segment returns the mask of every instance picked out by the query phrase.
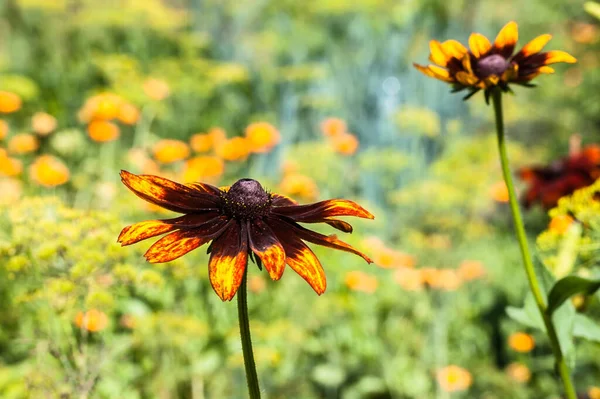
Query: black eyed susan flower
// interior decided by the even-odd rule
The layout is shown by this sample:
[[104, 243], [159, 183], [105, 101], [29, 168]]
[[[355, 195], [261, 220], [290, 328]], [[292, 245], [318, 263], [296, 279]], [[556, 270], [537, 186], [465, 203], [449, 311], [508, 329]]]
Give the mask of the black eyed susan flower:
[[352, 226], [336, 217], [351, 216], [373, 219], [373, 215], [354, 202], [341, 199], [328, 200], [306, 205], [299, 205], [287, 197], [265, 191], [258, 181], [242, 178], [226, 190], [202, 183], [180, 184], [164, 178], [150, 175], [136, 175], [122, 170], [121, 175], [123, 183], [140, 198], [159, 206], [185, 215], [173, 219], [144, 221], [124, 228], [117, 240], [123, 245], [130, 245], [145, 239], [168, 233], [152, 245], [144, 255], [150, 263], [168, 262], [210, 242], [209, 276], [212, 287], [222, 300], [231, 300], [235, 295], [244, 275], [249, 257], [260, 266], [264, 265], [271, 278], [278, 281], [281, 277], [286, 264], [307, 281], [320, 296], [326, 289], [326, 278], [321, 263], [304, 241], [356, 254], [371, 264], [371, 259], [333, 235], [326, 236], [302, 227], [299, 223], [326, 223], [343, 232], [352, 232]]
[[425, 75], [453, 84], [453, 92], [467, 90], [471, 92], [464, 98], [467, 99], [480, 90], [484, 90], [487, 101], [491, 89], [498, 87], [504, 91], [510, 91], [509, 84], [516, 84], [532, 87], [530, 81], [541, 74], [553, 74], [555, 70], [547, 65], [560, 62], [575, 63], [576, 59], [566, 52], [557, 50], [541, 52], [552, 36], [548, 34], [540, 35], [525, 45], [520, 51], [513, 55], [518, 38], [518, 28], [516, 22], [512, 21], [503, 27], [492, 44], [485, 36], [478, 33], [472, 33], [468, 39], [469, 49], [455, 40], [448, 40], [441, 43], [435, 40], [430, 41], [430, 59], [435, 65], [422, 66], [417, 64], [412, 64]]

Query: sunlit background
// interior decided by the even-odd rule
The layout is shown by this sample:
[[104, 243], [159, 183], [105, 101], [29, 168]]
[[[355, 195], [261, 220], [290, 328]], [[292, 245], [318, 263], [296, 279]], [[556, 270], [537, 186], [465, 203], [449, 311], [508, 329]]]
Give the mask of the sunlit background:
[[[304, 202], [343, 197], [361, 202], [377, 219], [354, 223], [355, 233], [340, 237], [374, 258], [372, 266], [349, 254], [314, 247], [327, 273], [328, 291], [320, 297], [290, 269], [277, 283], [253, 265], [248, 266], [250, 319], [261, 386], [266, 398], [559, 398], [560, 388], [547, 339], [540, 331], [512, 319], [528, 320], [522, 308], [527, 292], [496, 149], [492, 111], [480, 93], [465, 103], [445, 85], [418, 72], [411, 63], [427, 63], [429, 39], [466, 41], [473, 30], [492, 38], [508, 20], [519, 23], [520, 46], [544, 32], [554, 35], [547, 48], [565, 50], [579, 59], [575, 65], [558, 65], [556, 74], [539, 78], [535, 89], [518, 87], [504, 101], [510, 157], [515, 168], [547, 164], [600, 143], [600, 4], [580, 1], [353, 0], [1, 0], [0, 5], [0, 397], [5, 398], [243, 398], [246, 390], [235, 302], [222, 303], [210, 287], [205, 250], [201, 249], [168, 264], [148, 265], [142, 256], [151, 242], [123, 248], [115, 241], [122, 227], [133, 222], [173, 216], [138, 199], [120, 183], [119, 170], [159, 175], [179, 181], [203, 181], [224, 187], [245, 176], [260, 180], [266, 188]], [[538, 263], [557, 275], [577, 269], [590, 274], [600, 265], [600, 248], [591, 246], [600, 236], [600, 218], [587, 211], [593, 231], [572, 233], [570, 213], [534, 204], [525, 211], [531, 242], [538, 242]], [[568, 359], [577, 360], [574, 378], [581, 394], [600, 399], [599, 331], [576, 334]], [[578, 311], [598, 314], [598, 295], [573, 302]], [[597, 209], [593, 190], [576, 203], [584, 209]]]

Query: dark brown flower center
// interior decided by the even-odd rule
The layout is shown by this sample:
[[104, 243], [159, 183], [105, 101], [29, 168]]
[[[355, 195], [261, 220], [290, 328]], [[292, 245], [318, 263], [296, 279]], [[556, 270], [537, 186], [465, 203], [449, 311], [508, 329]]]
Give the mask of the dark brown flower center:
[[502, 56], [498, 54], [494, 54], [486, 57], [478, 61], [476, 71], [477, 76], [481, 78], [485, 78], [492, 75], [501, 76], [507, 68], [508, 68], [509, 64], [506, 59]]
[[230, 187], [230, 188], [223, 196], [225, 213], [230, 217], [242, 220], [255, 219], [263, 217], [267, 215], [271, 201], [268, 193], [266, 192], [258, 181], [251, 179], [240, 179]]

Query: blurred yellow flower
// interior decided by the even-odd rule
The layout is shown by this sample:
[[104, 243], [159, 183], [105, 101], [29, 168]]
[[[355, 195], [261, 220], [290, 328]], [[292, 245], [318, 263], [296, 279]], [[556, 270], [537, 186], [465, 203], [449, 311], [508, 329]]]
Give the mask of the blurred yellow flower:
[[165, 164], [171, 163], [183, 160], [189, 157], [190, 153], [189, 146], [184, 142], [180, 140], [168, 139], [162, 139], [155, 144], [152, 151], [155, 159], [159, 162]]
[[316, 199], [319, 193], [318, 188], [313, 179], [307, 176], [295, 173], [284, 176], [279, 186], [282, 194], [310, 201]]
[[9, 127], [7, 122], [3, 120], [0, 119], [0, 140], [2, 140], [6, 138], [8, 134], [9, 130]]
[[322, 132], [325, 136], [332, 137], [337, 136], [343, 134], [347, 132], [347, 125], [345, 121], [339, 118], [335, 118], [331, 117], [333, 118], [328, 118], [323, 121], [320, 126]]
[[565, 233], [569, 228], [574, 221], [572, 217], [568, 215], [557, 215], [552, 218], [549, 224], [548, 229], [552, 232], [556, 234], [561, 235]]
[[248, 157], [249, 153], [249, 144], [245, 138], [241, 137], [234, 137], [219, 144], [216, 148], [216, 154], [222, 158], [227, 161], [239, 161], [244, 160]]
[[462, 283], [462, 281], [456, 270], [450, 269], [422, 268], [420, 270], [422, 274], [423, 282], [431, 288], [447, 291], [454, 291], [458, 289]]
[[492, 199], [497, 202], [506, 203], [509, 201], [509, 196], [508, 189], [504, 181], [498, 181], [491, 186], [489, 192]]
[[150, 98], [158, 101], [162, 100], [166, 98], [170, 95], [170, 88], [167, 82], [161, 79], [149, 78], [143, 84], [143, 90], [146, 95]]
[[104, 329], [108, 326], [108, 316], [103, 312], [96, 309], [91, 309], [84, 313], [79, 311], [75, 318], [75, 324], [81, 329], [86, 330], [90, 332], [98, 332]]
[[120, 122], [126, 125], [135, 125], [139, 121], [140, 117], [140, 112], [138, 108], [132, 104], [128, 103], [122, 103], [118, 109], [118, 113], [116, 117]]
[[103, 120], [94, 120], [89, 123], [88, 128], [88, 134], [91, 139], [97, 142], [106, 142], [113, 141], [119, 138], [120, 134], [119, 127], [114, 123]]
[[600, 399], [600, 387], [596, 386], [592, 386], [588, 388], [588, 392], [587, 392], [590, 399]]
[[219, 145], [227, 140], [227, 135], [224, 129], [223, 129], [219, 127], [213, 127], [209, 129], [208, 134], [211, 138], [213, 147], [215, 148]]
[[521, 332], [517, 332], [510, 335], [508, 341], [509, 346], [514, 350], [518, 352], [525, 353], [529, 352], [534, 349], [535, 345], [535, 341], [533, 337], [527, 333]]
[[190, 139], [190, 146], [194, 152], [199, 153], [208, 152], [213, 146], [213, 138], [210, 134], [198, 133], [193, 135]]
[[22, 104], [21, 98], [16, 94], [11, 92], [5, 91], [0, 91], [0, 113], [12, 113], [17, 111], [21, 108]]
[[49, 155], [43, 155], [36, 158], [29, 168], [29, 172], [31, 180], [42, 186], [53, 187], [64, 184], [69, 180], [70, 174], [69, 170], [65, 164], [56, 157]]
[[182, 180], [185, 182], [196, 182], [205, 180], [211, 182], [213, 182], [224, 173], [225, 166], [223, 161], [221, 158], [214, 156], [199, 156], [187, 160], [184, 167]]
[[455, 365], [450, 365], [437, 371], [436, 376], [438, 383], [443, 390], [447, 392], [454, 392], [465, 391], [471, 386], [473, 381], [471, 373], [465, 369]]
[[282, 166], [282, 172], [284, 176], [286, 175], [293, 174], [297, 173], [299, 169], [299, 166], [297, 162], [292, 160], [285, 160]]
[[27, 154], [36, 151], [39, 147], [39, 143], [37, 137], [32, 134], [26, 133], [15, 134], [9, 141], [8, 144], [8, 149], [10, 153], [17, 154]]
[[8, 156], [6, 150], [0, 148], [0, 176], [13, 177], [20, 175], [22, 173], [23, 167], [22, 163], [20, 160], [12, 158]]
[[399, 268], [395, 270], [393, 277], [395, 282], [399, 285], [404, 289], [408, 291], [419, 291], [423, 289], [424, 285], [423, 276], [420, 270], [408, 268]]
[[123, 98], [113, 93], [100, 93], [87, 99], [83, 106], [80, 110], [78, 114], [79, 119], [83, 122], [88, 122], [96, 120], [104, 120], [106, 121], [114, 119], [119, 115], [119, 110], [124, 102]]
[[361, 271], [352, 271], [347, 273], [345, 279], [345, 283], [348, 288], [352, 290], [357, 291], [368, 293], [374, 293], [376, 290], [378, 285], [378, 281], [376, 277]]
[[343, 133], [332, 137], [331, 142], [335, 150], [339, 153], [345, 155], [350, 155], [354, 154], [357, 150], [359, 146], [359, 142], [357, 138], [353, 134], [347, 133]]
[[[21, 198], [22, 192], [22, 184], [19, 180], [12, 178], [0, 178], [0, 193], [3, 193], [0, 197], [0, 205], [4, 206], [13, 204], [17, 202]], [[0, 169], [0, 176], [2, 173]]]
[[470, 260], [464, 260], [459, 266], [458, 270], [458, 274], [461, 279], [465, 281], [470, 281], [482, 278], [486, 275], [486, 271], [482, 262], [478, 261]]
[[279, 131], [272, 125], [266, 122], [256, 122], [247, 126], [245, 133], [249, 146], [249, 151], [257, 153], [265, 153], [270, 151], [280, 142], [281, 138]]
[[507, 375], [514, 381], [520, 383], [525, 383], [529, 381], [531, 377], [531, 372], [527, 366], [522, 363], [515, 362], [507, 365], [506, 371]]
[[51, 115], [47, 113], [43, 112], [38, 112], [33, 115], [31, 120], [32, 130], [36, 133], [42, 136], [47, 136], [55, 130], [57, 126], [57, 120]]

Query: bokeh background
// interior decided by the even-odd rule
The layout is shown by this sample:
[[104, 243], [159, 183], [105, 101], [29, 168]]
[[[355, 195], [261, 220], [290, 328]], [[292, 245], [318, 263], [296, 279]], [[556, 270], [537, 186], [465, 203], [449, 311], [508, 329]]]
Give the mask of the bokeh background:
[[[246, 391], [235, 301], [222, 304], [207, 279], [207, 257], [201, 249], [169, 264], [148, 265], [141, 256], [150, 243], [122, 248], [115, 241], [122, 227], [141, 220], [172, 217], [138, 199], [119, 183], [119, 170], [156, 174], [181, 181], [205, 181], [225, 186], [244, 176], [260, 180], [266, 188], [305, 202], [337, 197], [355, 199], [376, 215], [375, 221], [355, 221], [355, 233], [341, 237], [375, 259], [373, 266], [349, 254], [314, 247], [326, 270], [329, 289], [320, 298], [290, 269], [278, 283], [250, 264], [249, 306], [259, 377], [266, 398], [558, 398], [560, 390], [548, 342], [540, 331], [512, 320], [505, 308], [517, 319], [527, 293], [496, 150], [492, 112], [480, 94], [465, 103], [443, 83], [421, 76], [411, 62], [426, 63], [429, 39], [466, 41], [473, 30], [492, 38], [511, 19], [519, 24], [520, 45], [542, 33], [554, 34], [548, 48], [565, 50], [578, 58], [578, 64], [558, 67], [555, 75], [539, 77], [537, 89], [518, 88], [504, 100], [510, 156], [515, 168], [543, 164], [600, 141], [600, 4], [575, 1], [362, 0], [258, 1], [214, 0], [1, 0], [0, 13], [0, 395], [4, 398], [242, 398]], [[554, 274], [558, 263], [590, 274], [600, 263], [600, 220], [587, 211], [591, 231], [573, 233], [565, 211], [555, 210], [551, 218], [542, 207], [532, 206], [525, 214], [532, 244], [538, 235], [538, 263]], [[600, 397], [599, 332], [592, 329], [576, 335], [571, 356], [578, 390], [593, 398]], [[581, 314], [598, 314], [597, 298], [579, 298], [573, 305]], [[592, 191], [577, 206], [596, 210]]]

